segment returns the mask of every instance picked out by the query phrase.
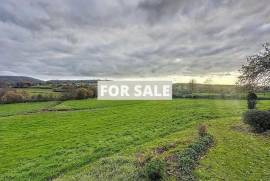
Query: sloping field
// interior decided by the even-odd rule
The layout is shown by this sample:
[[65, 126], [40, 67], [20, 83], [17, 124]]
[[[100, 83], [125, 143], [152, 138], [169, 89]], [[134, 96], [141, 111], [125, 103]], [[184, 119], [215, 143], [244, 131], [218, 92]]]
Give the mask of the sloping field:
[[[215, 135], [221, 133], [213, 127], [227, 123], [230, 125], [235, 123], [239, 123], [241, 113], [245, 110], [246, 105], [245, 101], [224, 100], [188, 99], [181, 99], [170, 101], [100, 101], [94, 100], [68, 101], [57, 105], [54, 103], [47, 103], [46, 107], [52, 111], [39, 111], [34, 113], [23, 115], [21, 111], [13, 111], [14, 116], [0, 117], [0, 143], [1, 147], [0, 154], [0, 180], [45, 180], [65, 176], [81, 174], [81, 169], [85, 171], [90, 165], [101, 158], [121, 154], [130, 156], [141, 150], [145, 150], [163, 143], [169, 142], [173, 140], [183, 141], [182, 145], [185, 146], [194, 136], [197, 123], [206, 122], [210, 124], [210, 131]], [[203, 165], [210, 165], [216, 166], [211, 162], [217, 161], [215, 150], [219, 153], [220, 147], [214, 147], [211, 151], [207, 160]], [[204, 167], [201, 167], [197, 175], [203, 178], [210, 177], [205, 172]], [[261, 101], [259, 107], [264, 110], [270, 103], [265, 101]], [[217, 146], [226, 147], [227, 141], [218, 141]], [[9, 110], [18, 110], [18, 104], [10, 105]], [[222, 159], [226, 160], [226, 153]], [[44, 109], [41, 105], [39, 110]], [[219, 169], [210, 167], [212, 170]], [[218, 140], [223, 138], [217, 137]], [[228, 125], [224, 125], [227, 129]], [[261, 154], [267, 153], [263, 151]]]
[[240, 121], [238, 117], [234, 118], [224, 118], [216, 120], [216, 122], [208, 122], [209, 131], [215, 136], [216, 142], [216, 146], [201, 160], [200, 165], [196, 170], [195, 173], [201, 180], [264, 180], [266, 181], [270, 179], [270, 134], [265, 134], [261, 135], [252, 133], [248, 131], [247, 126]]
[[57, 102], [53, 102], [54, 101], [50, 102], [43, 102], [25, 103], [7, 104], [0, 104], [0, 117], [15, 115], [22, 114], [30, 113], [39, 111], [43, 109], [47, 109], [53, 107], [59, 103]]

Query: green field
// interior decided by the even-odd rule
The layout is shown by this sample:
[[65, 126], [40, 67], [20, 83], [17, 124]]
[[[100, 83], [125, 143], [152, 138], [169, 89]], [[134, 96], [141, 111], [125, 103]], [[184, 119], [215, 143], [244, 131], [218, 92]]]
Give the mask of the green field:
[[30, 96], [35, 96], [40, 95], [45, 96], [60, 97], [62, 94], [60, 92], [56, 92], [52, 90], [54, 89], [46, 88], [16, 88], [16, 90], [20, 92], [23, 91], [27, 92]]
[[[270, 135], [256, 135], [248, 131], [241, 122], [241, 113], [246, 110], [246, 101], [229, 100], [181, 99], [170, 101], [107, 101], [89, 100], [58, 102], [0, 105], [0, 180], [48, 180], [52, 179], [67, 180], [89, 180], [90, 171], [101, 158], [121, 156], [133, 160], [138, 152], [150, 153], [152, 149], [165, 144], [178, 142], [176, 149], [181, 150], [196, 138], [196, 128], [199, 123], [204, 123], [208, 125], [209, 131], [215, 138], [215, 145], [201, 161], [194, 173], [200, 180], [254, 180], [258, 179], [269, 180], [270, 176]], [[270, 109], [270, 101], [259, 101], [258, 109]], [[128, 167], [125, 178], [134, 171], [132, 167]]]
[[48, 109], [52, 107], [54, 107], [59, 103], [55, 101], [50, 101], [52, 102], [41, 102], [25, 103], [7, 104], [0, 104], [0, 117], [10, 116], [15, 115], [32, 113], [43, 110], [44, 109]]

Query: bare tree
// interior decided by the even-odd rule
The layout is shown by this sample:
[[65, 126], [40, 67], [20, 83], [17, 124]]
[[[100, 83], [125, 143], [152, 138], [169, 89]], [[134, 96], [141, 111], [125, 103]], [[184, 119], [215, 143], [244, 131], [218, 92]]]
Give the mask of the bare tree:
[[270, 85], [270, 45], [269, 43], [265, 43], [264, 45], [263, 43], [263, 50], [259, 53], [258, 54], [247, 57], [247, 64], [242, 66], [241, 70], [240, 71], [242, 75], [239, 78], [239, 82], [242, 86], [243, 85], [250, 89], [248, 90], [254, 90], [258, 86], [265, 86]]

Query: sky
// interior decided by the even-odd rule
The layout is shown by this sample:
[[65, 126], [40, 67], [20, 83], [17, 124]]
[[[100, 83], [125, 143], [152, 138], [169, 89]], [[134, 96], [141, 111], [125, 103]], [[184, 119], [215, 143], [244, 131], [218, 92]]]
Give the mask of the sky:
[[131, 80], [135, 79], [150, 80], [171, 80], [175, 82], [187, 82], [191, 79], [204, 83], [233, 84], [237, 79], [241, 65], [246, 62], [246, 57], [254, 54], [260, 50], [262, 44], [270, 41], [270, 11], [269, 0], [151, 0], [22, 0], [1, 0], [0, 7], [0, 75], [19, 75], [30, 76], [46, 80], [53, 79], [118, 79]]

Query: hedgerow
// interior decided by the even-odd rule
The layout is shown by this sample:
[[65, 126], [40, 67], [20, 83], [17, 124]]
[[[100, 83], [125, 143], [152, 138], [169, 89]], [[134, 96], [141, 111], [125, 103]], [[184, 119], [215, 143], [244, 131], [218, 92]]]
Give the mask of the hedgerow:
[[213, 144], [214, 142], [213, 136], [208, 134], [204, 135], [206, 136], [200, 137], [198, 141], [190, 145], [182, 152], [177, 154], [177, 166], [178, 174], [177, 172], [178, 177], [182, 180], [194, 180], [194, 177], [192, 173], [193, 170], [198, 163], [198, 161], [207, 151]]
[[248, 124], [252, 126], [256, 132], [263, 132], [270, 129], [270, 111], [253, 110], [249, 110], [243, 114], [243, 121]]
[[[187, 147], [184, 151], [175, 154], [176, 158], [174, 165], [175, 165], [174, 171], [174, 175], [176, 175], [177, 179], [182, 180], [195, 180], [194, 176], [193, 175], [193, 171], [197, 164], [198, 164], [198, 160], [202, 157], [213, 144], [214, 142], [213, 136], [209, 134], [204, 132], [203, 136], [200, 136], [198, 140]], [[144, 168], [146, 176], [149, 180], [160, 180], [164, 179], [166, 174], [164, 173], [166, 169], [165, 167], [169, 165], [162, 160], [155, 159], [150, 161], [149, 161]]]

